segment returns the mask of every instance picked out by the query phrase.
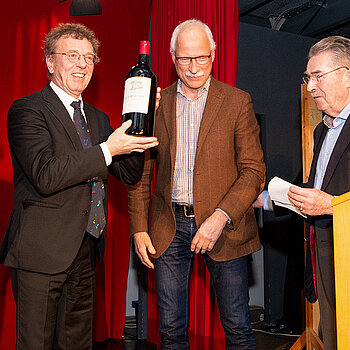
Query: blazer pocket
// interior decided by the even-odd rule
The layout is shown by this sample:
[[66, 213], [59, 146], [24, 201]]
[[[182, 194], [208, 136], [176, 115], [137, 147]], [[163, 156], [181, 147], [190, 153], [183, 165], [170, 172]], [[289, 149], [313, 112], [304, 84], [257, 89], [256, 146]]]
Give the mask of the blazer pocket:
[[43, 201], [30, 199], [31, 200], [25, 200], [22, 202], [24, 210], [31, 206], [34, 206], [47, 208], [58, 209], [62, 208], [62, 204], [55, 201], [46, 201], [48, 200]]

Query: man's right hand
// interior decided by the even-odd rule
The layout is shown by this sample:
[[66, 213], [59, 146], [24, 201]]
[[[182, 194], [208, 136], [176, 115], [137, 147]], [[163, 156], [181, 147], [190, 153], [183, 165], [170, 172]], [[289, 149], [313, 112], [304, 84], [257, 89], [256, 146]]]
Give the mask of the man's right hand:
[[133, 121], [129, 120], [125, 122], [111, 134], [106, 142], [106, 144], [110, 152], [112, 157], [116, 155], [127, 154], [134, 152], [142, 152], [159, 144], [156, 137], [150, 137], [130, 136], [125, 133], [127, 129], [131, 126], [132, 122]]
[[262, 192], [253, 203], [252, 206], [254, 208], [263, 208], [263, 192]]
[[154, 265], [151, 261], [149, 257], [148, 252], [155, 255], [156, 251], [147, 232], [138, 232], [133, 235], [135, 250], [139, 258], [143, 264], [149, 268], [154, 269]]

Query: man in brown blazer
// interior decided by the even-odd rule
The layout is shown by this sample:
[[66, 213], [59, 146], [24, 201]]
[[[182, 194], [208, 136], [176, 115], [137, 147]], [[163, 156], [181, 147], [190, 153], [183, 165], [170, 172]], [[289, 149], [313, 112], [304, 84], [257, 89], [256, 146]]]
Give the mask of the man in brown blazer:
[[[189, 309], [188, 305], [189, 285], [194, 254], [203, 254], [216, 294], [221, 320], [225, 333], [227, 349], [256, 349], [255, 342], [249, 319], [248, 304], [247, 255], [261, 249], [252, 204], [263, 188], [265, 176], [265, 168], [259, 138], [259, 131], [249, 94], [217, 81], [210, 76], [215, 55], [215, 43], [208, 25], [196, 20], [190, 20], [180, 24], [174, 31], [171, 43], [171, 54], [179, 78], [178, 82], [164, 90], [156, 119], [155, 133], [160, 145], [147, 154], [142, 179], [138, 184], [129, 188], [129, 210], [132, 234], [138, 256], [145, 265], [155, 269], [156, 286], [160, 323], [162, 349], [188, 349]], [[150, 234], [148, 234], [148, 214], [151, 196], [151, 182], [156, 165], [156, 185], [152, 198]], [[154, 266], [150, 259], [148, 253], [154, 258]]]

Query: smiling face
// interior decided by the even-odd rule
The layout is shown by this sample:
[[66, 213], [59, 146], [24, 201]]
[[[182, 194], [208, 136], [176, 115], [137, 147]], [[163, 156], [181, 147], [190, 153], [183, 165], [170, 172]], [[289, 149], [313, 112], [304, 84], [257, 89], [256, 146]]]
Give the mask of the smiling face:
[[[87, 65], [84, 59], [84, 56], [81, 56], [78, 62], [73, 63], [69, 61], [66, 55], [58, 54], [53, 54], [46, 58], [47, 67], [51, 75], [51, 80], [59, 87], [74, 98], [78, 98], [88, 85], [93, 73], [94, 65]], [[93, 48], [90, 42], [86, 38], [82, 39], [76, 39], [70, 36], [64, 36], [57, 40], [55, 51], [57, 53], [64, 53], [75, 52], [81, 55], [90, 54], [94, 54]]]
[[[346, 105], [350, 103], [350, 74], [348, 69], [340, 69], [321, 77], [319, 83], [314, 79], [310, 79], [307, 88], [311, 94], [315, 101], [317, 108], [332, 117], [337, 117], [341, 111], [345, 108]], [[337, 63], [334, 59], [331, 51], [325, 51], [311, 57], [307, 65], [306, 74], [311, 76], [318, 75], [328, 72], [338, 67], [344, 66], [344, 64]]]
[[[211, 74], [212, 66], [215, 56], [215, 51], [211, 51], [210, 46], [210, 42], [206, 33], [202, 26], [195, 24], [186, 26], [184, 29], [182, 29], [177, 38], [175, 46], [175, 54], [172, 54], [172, 58], [175, 65], [176, 71], [182, 83], [182, 89], [187, 96], [194, 99], [198, 94], [199, 89], [203, 87]], [[206, 65], [200, 65], [194, 60], [192, 60], [189, 66], [181, 66], [176, 59], [176, 57], [193, 57], [206, 56], [211, 54], [211, 57]]]

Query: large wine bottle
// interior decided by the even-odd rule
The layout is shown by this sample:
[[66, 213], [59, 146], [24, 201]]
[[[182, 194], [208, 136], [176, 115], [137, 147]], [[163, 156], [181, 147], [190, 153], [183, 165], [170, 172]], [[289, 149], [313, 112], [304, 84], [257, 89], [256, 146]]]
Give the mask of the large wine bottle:
[[125, 132], [130, 135], [149, 136], [153, 136], [154, 130], [154, 122], [156, 98], [157, 80], [156, 76], [149, 66], [149, 61], [150, 43], [147, 41], [141, 41], [138, 64], [129, 71], [126, 77], [124, 92], [124, 96], [122, 116], [122, 122], [131, 119], [132, 121], [132, 126]]

